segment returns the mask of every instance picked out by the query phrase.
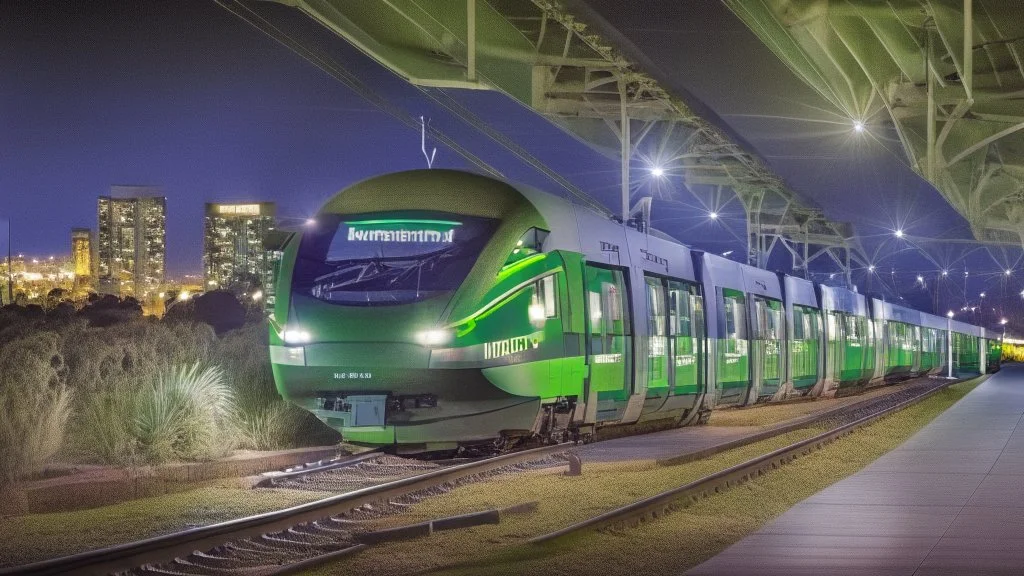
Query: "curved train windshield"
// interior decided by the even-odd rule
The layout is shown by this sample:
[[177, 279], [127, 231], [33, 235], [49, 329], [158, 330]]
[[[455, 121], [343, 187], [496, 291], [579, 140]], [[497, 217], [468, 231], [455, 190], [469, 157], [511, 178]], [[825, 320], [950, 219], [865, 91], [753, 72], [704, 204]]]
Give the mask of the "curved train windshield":
[[466, 277], [497, 225], [497, 220], [458, 215], [431, 213], [390, 213], [373, 215], [328, 215], [318, 217], [315, 231], [303, 233], [293, 274], [293, 291], [330, 303], [348, 305], [390, 305], [414, 302], [455, 290]]

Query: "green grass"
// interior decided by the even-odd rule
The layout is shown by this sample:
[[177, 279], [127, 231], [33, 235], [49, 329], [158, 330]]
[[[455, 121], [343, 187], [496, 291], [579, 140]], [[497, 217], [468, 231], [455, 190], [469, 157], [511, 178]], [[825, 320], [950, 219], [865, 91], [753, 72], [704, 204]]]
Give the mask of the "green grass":
[[386, 544], [310, 573], [323, 574], [395, 574], [428, 573], [469, 575], [528, 574], [677, 574], [711, 557], [807, 497], [857, 471], [900, 444], [975, 387], [978, 381], [957, 384], [918, 404], [882, 420], [767, 475], [640, 526], [608, 532], [588, 532], [543, 547], [526, 544], [526, 539], [567, 525], [600, 512], [682, 484], [818, 432], [814, 430], [802, 430], [683, 465], [662, 468], [649, 461], [584, 465], [582, 477], [572, 478], [560, 476], [562, 469], [512, 475], [466, 486], [414, 506], [410, 513], [380, 523], [390, 525], [535, 500], [540, 501], [539, 511], [534, 515], [509, 517], [500, 524], [432, 535], [430, 540]]
[[73, 512], [26, 515], [0, 520], [0, 566], [17, 565], [159, 535], [194, 526], [206, 525], [249, 515], [281, 509], [311, 501], [328, 496], [321, 492], [275, 489], [247, 489], [218, 485], [170, 495], [132, 501], [115, 505]]

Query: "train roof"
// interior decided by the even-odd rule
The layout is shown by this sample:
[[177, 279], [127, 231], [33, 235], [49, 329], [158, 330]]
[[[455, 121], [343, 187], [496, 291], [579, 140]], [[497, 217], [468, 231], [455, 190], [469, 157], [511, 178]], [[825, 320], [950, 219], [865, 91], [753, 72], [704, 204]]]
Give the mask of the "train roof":
[[782, 292], [778, 276], [774, 273], [744, 264], [707, 252], [699, 252], [703, 267], [703, 277], [714, 286], [737, 290], [782, 301]]

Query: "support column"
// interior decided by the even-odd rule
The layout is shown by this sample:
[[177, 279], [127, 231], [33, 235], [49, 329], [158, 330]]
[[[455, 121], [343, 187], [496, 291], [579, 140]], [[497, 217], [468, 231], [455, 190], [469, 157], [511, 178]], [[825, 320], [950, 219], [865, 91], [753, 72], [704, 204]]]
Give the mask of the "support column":
[[621, 214], [624, 224], [628, 219], [629, 215], [630, 185], [630, 161], [632, 151], [626, 87], [624, 79], [619, 78], [620, 106], [620, 133], [621, 145], [620, 149], [621, 161]]
[[966, 96], [969, 101], [973, 101], [973, 0], [964, 0], [964, 39], [963, 48], [964, 52], [963, 59], [963, 76], [961, 80], [966, 93]]
[[952, 319], [947, 318], [947, 362], [948, 366], [947, 373], [947, 378], [953, 378], [953, 351], [952, 332], [951, 327]]
[[467, 0], [467, 77], [468, 81], [473, 82], [477, 81], [476, 66], [476, 0]]
[[927, 140], [926, 161], [927, 165], [926, 170], [927, 179], [934, 183], [935, 179], [936, 139], [936, 106], [934, 92], [934, 75], [931, 69], [932, 46], [930, 29], [926, 26], [925, 30], [927, 35], [926, 48], [925, 68], [927, 87], [927, 131], [926, 136]]

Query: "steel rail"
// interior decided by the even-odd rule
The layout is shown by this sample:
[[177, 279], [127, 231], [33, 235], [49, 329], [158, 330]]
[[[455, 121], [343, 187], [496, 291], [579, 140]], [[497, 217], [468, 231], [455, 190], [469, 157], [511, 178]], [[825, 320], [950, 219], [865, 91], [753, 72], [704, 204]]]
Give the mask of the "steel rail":
[[812, 437], [775, 450], [686, 484], [608, 511], [558, 530], [529, 539], [530, 544], [541, 544], [554, 541], [587, 530], [592, 530], [603, 526], [620, 524], [630, 520], [657, 514], [680, 500], [687, 499], [691, 503], [701, 498], [754, 478], [791, 461], [802, 455], [806, 455], [823, 447], [827, 444], [883, 417], [913, 405], [961, 381], [948, 382], [930, 389], [916, 396], [872, 414]]
[[366, 504], [386, 500], [474, 475], [544, 458], [569, 449], [568, 445], [556, 444], [458, 465], [353, 491], [285, 509], [232, 520], [146, 539], [0, 570], [0, 575], [45, 576], [63, 574], [104, 574], [127, 570], [145, 565], [172, 561], [176, 557], [198, 550], [208, 550], [225, 543], [285, 529], [303, 523], [322, 519], [352, 510]]
[[377, 449], [346, 456], [330, 461], [311, 466], [293, 469], [287, 472], [266, 474], [254, 487], [272, 487], [281, 481], [294, 479], [312, 474], [340, 469], [357, 465], [361, 463], [381, 457], [385, 455], [381, 450]]

